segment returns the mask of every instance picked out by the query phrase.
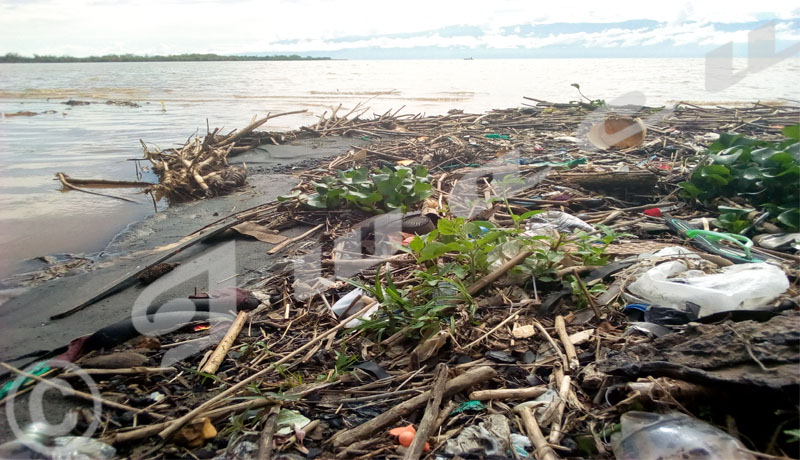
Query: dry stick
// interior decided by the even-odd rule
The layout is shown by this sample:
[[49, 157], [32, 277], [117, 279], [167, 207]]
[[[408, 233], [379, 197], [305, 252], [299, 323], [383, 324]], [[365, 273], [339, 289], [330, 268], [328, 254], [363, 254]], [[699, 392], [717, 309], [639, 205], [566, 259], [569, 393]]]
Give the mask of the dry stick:
[[219, 147], [233, 143], [240, 138], [248, 134], [258, 127], [264, 124], [270, 119], [288, 115], [303, 113], [307, 112], [307, 110], [300, 110], [296, 111], [286, 112], [273, 115], [268, 115], [264, 118], [256, 121], [250, 124], [239, 132], [220, 141], [212, 145], [214, 147]]
[[580, 278], [580, 276], [577, 271], [578, 270], [573, 270], [573, 274], [575, 279], [583, 293], [586, 297], [588, 303], [594, 313], [596, 318], [601, 319], [602, 317], [594, 299], [591, 294], [588, 290], [586, 286]]
[[533, 254], [533, 251], [524, 251], [522, 252], [506, 262], [491, 273], [481, 278], [470, 286], [467, 291], [470, 295], [474, 295], [485, 287], [499, 278], [508, 271], [520, 263]]
[[359, 317], [373, 307], [376, 302], [371, 302], [353, 315], [343, 320], [337, 325], [303, 345], [276, 362], [236, 384], [192, 410], [183, 416], [175, 420], [158, 435], [165, 440], [189, 421], [195, 418], [201, 413], [225, 398], [227, 398], [257, 379], [262, 378], [274, 371], [276, 367], [285, 363], [319, 343], [336, 334], [339, 330], [343, 329], [348, 322]]
[[279, 413], [281, 409], [281, 405], [276, 403], [270, 410], [264, 423], [264, 426], [259, 437], [258, 446], [258, 454], [257, 458], [260, 460], [270, 460], [272, 456], [273, 446], [273, 441], [274, 433]]
[[547, 392], [547, 386], [543, 385], [533, 387], [505, 389], [483, 390], [475, 391], [469, 394], [470, 400], [476, 400], [480, 401], [498, 399], [532, 399], [538, 397]]
[[580, 366], [575, 347], [569, 339], [569, 336], [566, 330], [565, 322], [563, 316], [559, 315], [555, 319], [555, 329], [564, 348], [568, 361], [569, 367], [567, 368], [573, 371], [577, 369]]
[[69, 180], [69, 184], [93, 187], [110, 188], [122, 188], [129, 187], [133, 188], [146, 187], [154, 184], [146, 182], [136, 181], [122, 181], [98, 179], [82, 179], [74, 178], [64, 174], [64, 178]]
[[78, 377], [84, 375], [124, 375], [147, 374], [160, 374], [177, 372], [177, 369], [173, 367], [158, 368], [148, 367], [132, 367], [128, 368], [108, 369], [82, 369], [77, 372], [67, 372], [59, 375], [59, 378], [64, 379]]
[[277, 245], [268, 251], [268, 255], [272, 255], [282, 250], [287, 246], [303, 239], [309, 236], [324, 227], [324, 224], [320, 224], [315, 227], [299, 236], [289, 239]]
[[239, 334], [249, 315], [247, 311], [240, 311], [231, 325], [229, 329], [216, 348], [206, 363], [202, 368], [200, 372], [211, 374], [215, 374]]
[[534, 416], [530, 408], [531, 407], [523, 406], [516, 410], [522, 418], [522, 423], [529, 438], [536, 449], [534, 453], [535, 457], [539, 460], [559, 460], [553, 449], [548, 444], [542, 433]]
[[569, 364], [567, 358], [561, 351], [554, 340], [547, 332], [541, 324], [537, 321], [534, 323], [537, 328], [547, 340], [561, 361], [563, 367], [567, 369]]
[[[173, 422], [163, 422], [161, 423], [144, 426], [134, 430], [116, 433], [113, 437], [113, 444], [118, 444], [145, 438], [155, 435], [160, 431]], [[213, 420], [220, 417], [243, 410], [257, 409], [274, 403], [274, 401], [265, 398], [265, 399], [252, 400], [217, 409], [207, 412], [204, 416]]]
[[436, 429], [435, 423], [438, 417], [442, 398], [447, 383], [448, 375], [448, 370], [447, 365], [443, 363], [439, 363], [436, 368], [431, 393], [431, 397], [428, 401], [426, 409], [417, 431], [409, 448], [404, 456], [404, 460], [412, 460], [419, 459], [427, 440], [433, 433]]
[[[1, 366], [15, 373], [40, 382], [51, 387], [61, 390], [63, 394], [77, 397], [99, 403], [117, 409], [127, 411], [139, 412], [141, 410], [127, 405], [111, 401], [77, 390], [54, 383], [40, 377], [20, 370], [4, 362], [0, 362]], [[165, 418], [165, 416], [155, 413], [147, 412], [147, 414], [157, 418]]]
[[562, 419], [568, 397], [569, 398], [571, 378], [568, 376], [564, 376], [561, 380], [559, 387], [559, 400], [556, 413], [555, 421], [551, 427], [548, 439], [549, 443], [554, 444], [558, 444], [563, 434], [562, 431]]
[[487, 332], [477, 339], [463, 347], [466, 350], [477, 344], [504, 326], [504, 325], [513, 320], [518, 316], [520, 312], [518, 311], [513, 314], [505, 319], [500, 323]]
[[73, 185], [68, 182], [64, 173], [59, 172], [55, 174], [59, 180], [65, 188], [72, 190], [94, 195], [111, 198], [133, 203], [139, 203], [133, 200], [122, 197], [95, 192], [79, 188]]
[[[369, 436], [414, 411], [426, 403], [430, 397], [431, 389], [424, 393], [395, 406], [376, 417], [352, 429], [338, 432], [331, 440], [335, 447], [342, 447]], [[473, 386], [488, 380], [496, 376], [496, 371], [488, 366], [481, 366], [469, 370], [463, 374], [447, 382], [443, 395], [444, 398], [450, 397]]]

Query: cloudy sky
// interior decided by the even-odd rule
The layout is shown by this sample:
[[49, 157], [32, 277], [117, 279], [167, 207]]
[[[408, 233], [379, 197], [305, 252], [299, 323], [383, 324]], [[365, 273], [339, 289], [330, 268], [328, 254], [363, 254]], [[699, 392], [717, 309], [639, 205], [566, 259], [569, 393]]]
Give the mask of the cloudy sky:
[[764, 0], [753, 2], [732, 1], [670, 2], [570, 0], [538, 3], [530, 0], [452, 1], [422, 0], [391, 1], [231, 0], [0, 0], [0, 53], [43, 54], [85, 56], [112, 53], [167, 54], [202, 52], [318, 55], [349, 58], [521, 57], [698, 56], [724, 43], [735, 42], [739, 54], [743, 53], [748, 31], [774, 20], [779, 48], [800, 41], [800, 7], [796, 1]]

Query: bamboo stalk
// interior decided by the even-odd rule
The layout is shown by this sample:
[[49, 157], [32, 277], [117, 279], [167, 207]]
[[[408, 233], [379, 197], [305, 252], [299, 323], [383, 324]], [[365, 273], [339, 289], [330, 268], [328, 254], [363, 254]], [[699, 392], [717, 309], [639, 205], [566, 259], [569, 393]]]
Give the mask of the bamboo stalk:
[[202, 368], [200, 372], [211, 374], [215, 374], [239, 334], [249, 315], [248, 311], [240, 311], [231, 325], [229, 329], [216, 348], [206, 363]]

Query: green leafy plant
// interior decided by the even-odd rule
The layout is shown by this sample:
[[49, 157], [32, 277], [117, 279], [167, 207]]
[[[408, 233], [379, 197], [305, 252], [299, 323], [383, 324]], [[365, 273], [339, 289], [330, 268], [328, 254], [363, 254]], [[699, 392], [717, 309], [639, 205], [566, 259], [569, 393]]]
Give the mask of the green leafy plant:
[[[454, 305], [450, 300], [456, 299], [461, 302], [473, 303], [462, 283], [456, 279], [447, 279], [437, 274], [431, 275], [418, 271], [414, 273], [422, 279], [422, 283], [418, 286], [401, 289], [393, 283], [390, 273], [386, 273], [386, 286], [382, 283], [380, 274], [376, 275], [374, 285], [368, 285], [349, 280], [352, 285], [362, 288], [380, 303], [379, 311], [371, 318], [362, 322], [355, 328], [374, 332], [379, 339], [402, 330], [409, 337], [425, 337], [440, 330], [442, 320], [448, 317]], [[437, 288], [441, 289], [440, 283], [453, 287], [461, 296], [451, 292], [444, 295], [432, 295]]]
[[800, 429], [792, 429], [790, 430], [784, 430], [783, 433], [786, 434], [789, 438], [786, 443], [794, 443], [800, 441]]
[[573, 253], [580, 257], [582, 265], [591, 266], [605, 266], [608, 262], [608, 258], [605, 254], [606, 250], [611, 243], [621, 238], [634, 236], [630, 234], [617, 232], [613, 229], [604, 225], [597, 225], [603, 236], [590, 235], [585, 232], [581, 232], [576, 235], [575, 244], [577, 248]]
[[327, 373], [321, 374], [317, 377], [317, 381], [325, 381], [332, 382], [337, 381], [339, 377], [348, 373], [348, 369], [359, 361], [359, 356], [347, 354], [344, 343], [343, 343], [340, 350], [336, 352], [336, 360], [334, 364], [334, 368]]
[[[582, 97], [588, 101], [588, 105], [593, 109], [601, 107], [606, 105], [605, 100], [601, 99], [591, 99], [583, 94], [578, 83], [573, 83], [569, 86], [575, 87], [578, 91], [581, 97]], [[580, 102], [579, 100], [575, 102]]]
[[[708, 148], [706, 157], [694, 170], [687, 181], [679, 183], [683, 198], [709, 205], [715, 198], [740, 196], [747, 199], [759, 210], [769, 212], [772, 221], [790, 231], [800, 231], [800, 188], [797, 184], [800, 179], [800, 125], [786, 126], [782, 131], [786, 139], [774, 142], [763, 141], [736, 134], [724, 134]], [[749, 225], [744, 212], [721, 209], [722, 213], [714, 224], [732, 231], [739, 231]]]
[[313, 209], [335, 209], [350, 206], [373, 213], [383, 213], [395, 210], [405, 211], [432, 194], [432, 187], [427, 169], [422, 165], [415, 168], [401, 167], [391, 168], [385, 167], [372, 174], [367, 167], [338, 172], [337, 176], [325, 176], [318, 182], [312, 182], [316, 192], [308, 194], [297, 191], [291, 195], [278, 197], [279, 202], [294, 199]]

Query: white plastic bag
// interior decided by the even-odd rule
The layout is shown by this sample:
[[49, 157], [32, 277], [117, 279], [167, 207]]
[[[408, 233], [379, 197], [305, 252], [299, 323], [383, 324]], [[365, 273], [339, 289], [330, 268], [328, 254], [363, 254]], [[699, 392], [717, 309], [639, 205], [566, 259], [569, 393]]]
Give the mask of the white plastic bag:
[[707, 274], [698, 270], [689, 270], [686, 264], [678, 260], [663, 263], [650, 269], [628, 286], [629, 292], [651, 304], [682, 308], [686, 302], [691, 302], [700, 306], [699, 316], [706, 316], [718, 312], [736, 310], [754, 310], [768, 308], [770, 303], [789, 288], [789, 280], [781, 268], [765, 263], [755, 263], [739, 264], [722, 268], [720, 272], [715, 274]]
[[[331, 306], [332, 311], [340, 320], [345, 319], [357, 312], [366, 306], [361, 298], [364, 294], [363, 289], [357, 288], [347, 294], [341, 298]], [[377, 302], [373, 307], [359, 317], [348, 322], [344, 327], [351, 328], [356, 327], [362, 323], [362, 319], [370, 319], [380, 306]]]

